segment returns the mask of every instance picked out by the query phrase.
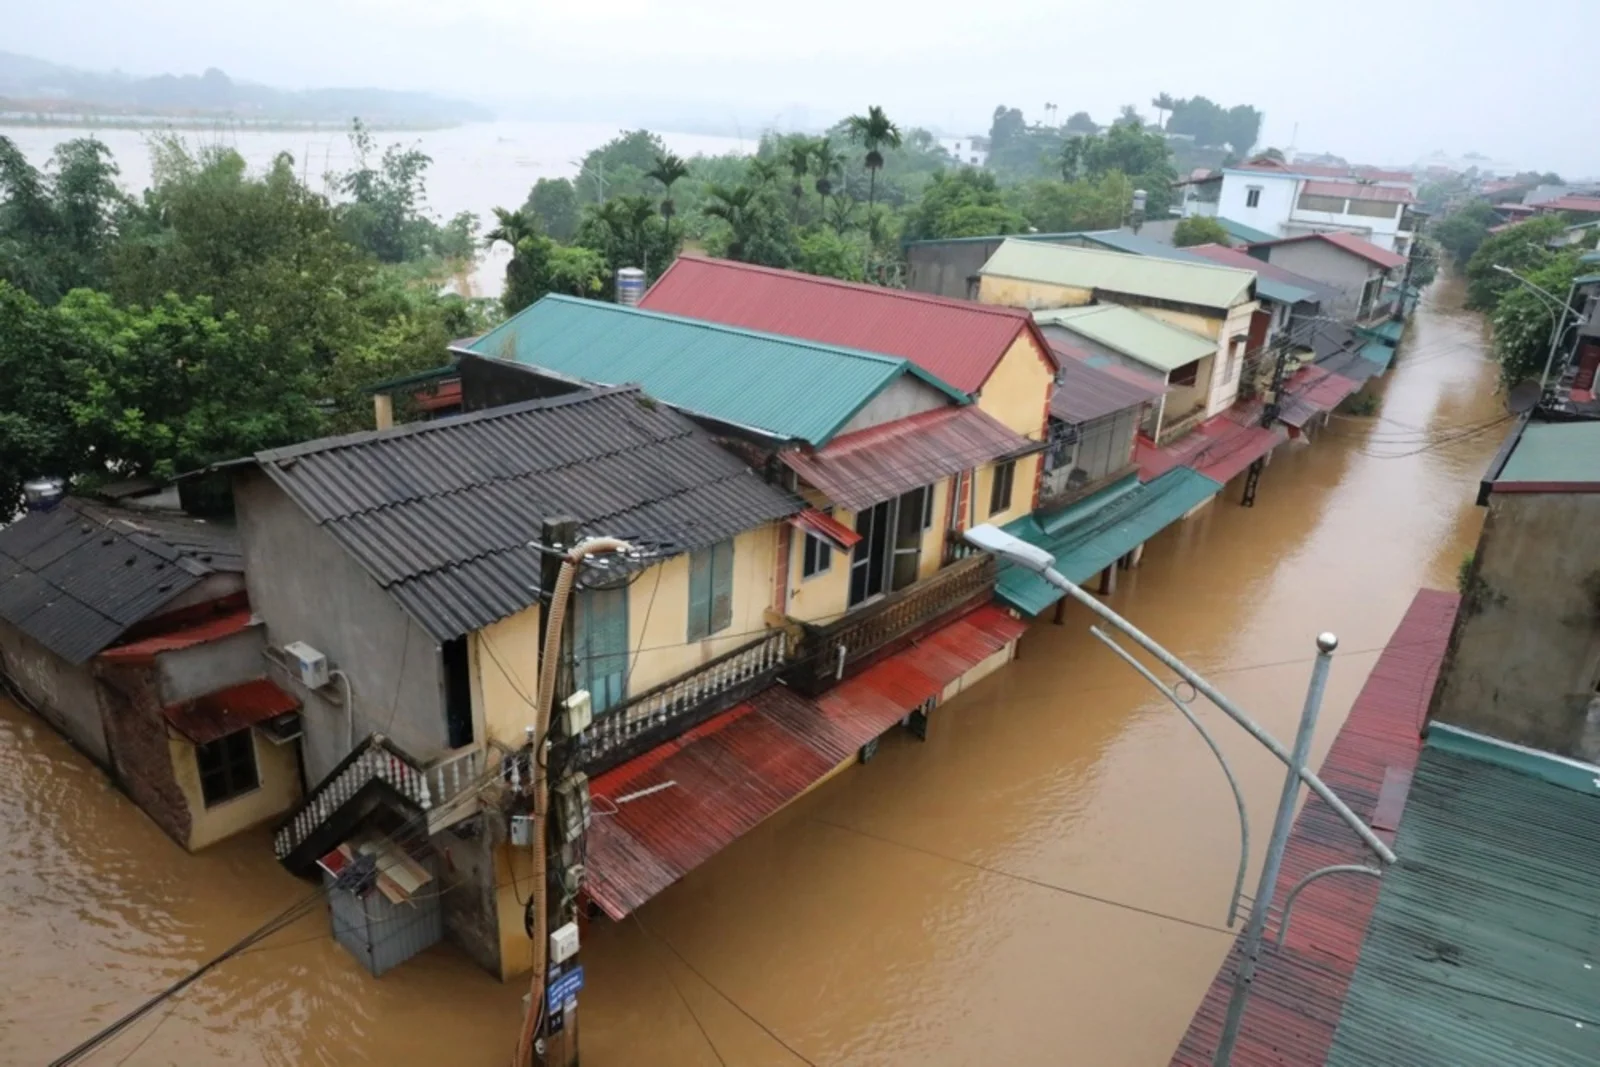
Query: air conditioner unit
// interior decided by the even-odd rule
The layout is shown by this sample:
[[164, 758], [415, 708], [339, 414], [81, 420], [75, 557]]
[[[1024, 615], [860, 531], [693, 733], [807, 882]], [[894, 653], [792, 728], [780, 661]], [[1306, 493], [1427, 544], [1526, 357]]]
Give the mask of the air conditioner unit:
[[327, 657], [317, 649], [303, 642], [293, 642], [284, 646], [283, 650], [289, 660], [290, 669], [295, 671], [302, 685], [309, 689], [318, 689], [329, 684], [330, 676]]

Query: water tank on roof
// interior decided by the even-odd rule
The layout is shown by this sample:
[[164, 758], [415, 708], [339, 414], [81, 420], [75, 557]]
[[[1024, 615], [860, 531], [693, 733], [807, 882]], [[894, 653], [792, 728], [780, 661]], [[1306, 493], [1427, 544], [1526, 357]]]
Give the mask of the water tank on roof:
[[26, 481], [23, 487], [26, 510], [33, 512], [42, 512], [52, 510], [65, 496], [65, 483], [61, 478], [40, 477]]
[[641, 300], [646, 287], [646, 276], [644, 271], [638, 268], [627, 267], [619, 269], [616, 273], [616, 300], [620, 305], [637, 306]]

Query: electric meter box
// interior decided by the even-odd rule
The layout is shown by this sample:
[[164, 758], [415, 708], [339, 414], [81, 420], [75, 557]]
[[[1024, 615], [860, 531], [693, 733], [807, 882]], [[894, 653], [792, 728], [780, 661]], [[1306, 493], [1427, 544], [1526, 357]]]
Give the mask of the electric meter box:
[[576, 955], [579, 950], [579, 930], [575, 923], [569, 922], [552, 931], [549, 937], [549, 961], [552, 966], [562, 964]]
[[578, 690], [565, 700], [563, 725], [565, 736], [576, 737], [589, 728], [592, 722], [592, 699], [588, 690]]
[[294, 642], [284, 646], [283, 650], [289, 660], [289, 665], [296, 673], [302, 685], [309, 689], [318, 689], [329, 684], [330, 676], [327, 657], [317, 649], [303, 642]]

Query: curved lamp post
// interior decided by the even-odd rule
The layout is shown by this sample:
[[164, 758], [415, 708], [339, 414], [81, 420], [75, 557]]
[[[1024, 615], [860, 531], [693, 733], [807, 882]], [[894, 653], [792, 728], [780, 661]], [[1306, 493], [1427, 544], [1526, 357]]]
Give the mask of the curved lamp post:
[[[1492, 269], [1511, 278], [1543, 300], [1551, 314], [1552, 322], [1550, 341], [1545, 366], [1540, 380], [1541, 394], [1546, 386], [1560, 341], [1571, 326], [1581, 326], [1585, 321], [1581, 313], [1575, 312], [1570, 307], [1576, 288], [1576, 281], [1570, 286], [1566, 299], [1561, 298], [1505, 266], [1493, 263]], [[1569, 325], [1566, 321], [1570, 315], [1575, 321]]]

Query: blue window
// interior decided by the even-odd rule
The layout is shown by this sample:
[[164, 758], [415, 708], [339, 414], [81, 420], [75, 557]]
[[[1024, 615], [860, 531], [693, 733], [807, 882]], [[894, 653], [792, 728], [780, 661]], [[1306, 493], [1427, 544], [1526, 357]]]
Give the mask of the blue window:
[[730, 539], [690, 554], [689, 577], [688, 640], [700, 640], [731, 627], [732, 619], [734, 542]]

